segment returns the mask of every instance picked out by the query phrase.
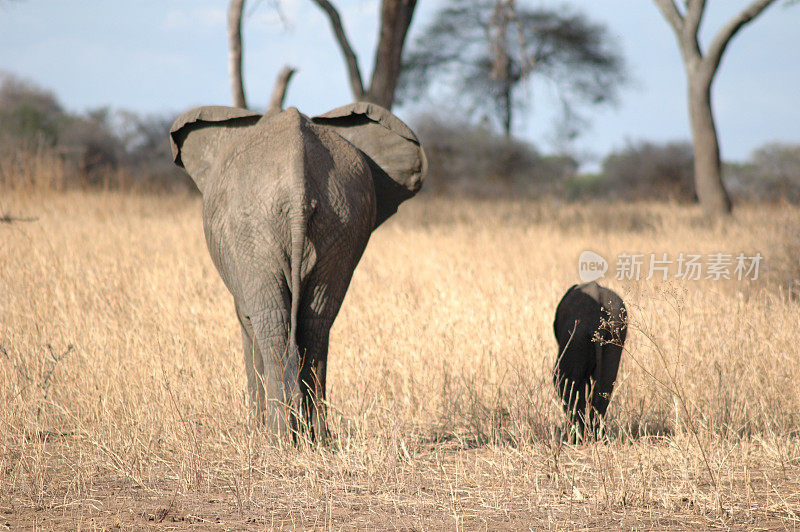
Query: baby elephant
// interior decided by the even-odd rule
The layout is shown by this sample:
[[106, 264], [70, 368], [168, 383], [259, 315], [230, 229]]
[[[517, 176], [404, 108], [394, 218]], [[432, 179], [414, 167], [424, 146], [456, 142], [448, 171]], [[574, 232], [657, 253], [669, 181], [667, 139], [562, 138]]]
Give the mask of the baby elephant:
[[616, 378], [627, 330], [627, 313], [622, 299], [613, 291], [601, 286], [594, 281], [571, 287], [562, 298], [556, 311], [554, 330], [559, 347], [559, 352], [554, 371], [554, 383], [562, 400], [570, 424], [576, 431], [575, 438], [587, 437], [587, 429], [593, 437], [597, 436], [601, 421], [607, 409]]

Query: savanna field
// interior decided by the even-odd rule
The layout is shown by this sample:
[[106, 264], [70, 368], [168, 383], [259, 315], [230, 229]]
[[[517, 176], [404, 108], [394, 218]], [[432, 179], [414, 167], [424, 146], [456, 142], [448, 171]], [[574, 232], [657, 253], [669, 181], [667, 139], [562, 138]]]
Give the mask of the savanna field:
[[[373, 234], [332, 331], [327, 379], [333, 440], [326, 445], [271, 446], [249, 418], [239, 329], [231, 299], [207, 255], [198, 196], [110, 192], [0, 190], [0, 297], [0, 526], [12, 529], [272, 529], [615, 529], [792, 529], [800, 525], [800, 293], [800, 208], [786, 205], [740, 205], [731, 220], [708, 222], [696, 206], [662, 203], [566, 203], [551, 199], [487, 200], [424, 195], [405, 204], [393, 218]], [[557, 348], [551, 325], [557, 303], [567, 288], [577, 282], [577, 257], [588, 248], [612, 262], [605, 283], [625, 299], [631, 322], [621, 368], [607, 420], [609, 441], [578, 445], [563, 443], [563, 415], [551, 382]], [[667, 254], [673, 261], [681, 253], [763, 255], [757, 280], [644, 280], [616, 280], [613, 262], [620, 253]]]

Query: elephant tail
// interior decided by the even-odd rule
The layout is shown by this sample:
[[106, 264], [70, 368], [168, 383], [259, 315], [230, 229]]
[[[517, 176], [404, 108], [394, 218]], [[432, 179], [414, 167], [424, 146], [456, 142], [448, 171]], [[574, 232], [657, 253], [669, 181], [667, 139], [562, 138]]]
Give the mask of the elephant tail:
[[[302, 300], [302, 276], [304, 252], [306, 246], [308, 222], [312, 210], [308, 202], [308, 193], [305, 175], [306, 158], [305, 147], [301, 141], [293, 152], [288, 173], [290, 184], [288, 223], [290, 240], [288, 281], [291, 293], [290, 324], [288, 343], [289, 364], [284, 371], [285, 390], [290, 390], [290, 401], [295, 409], [299, 407], [299, 376], [304, 354], [300, 352], [298, 340], [298, 330], [300, 307]], [[292, 109], [283, 113], [296, 122], [293, 126], [302, 132], [301, 120], [297, 111]]]
[[289, 342], [290, 353], [295, 354], [298, 348], [297, 336], [299, 307], [301, 298], [301, 274], [303, 249], [305, 245], [305, 234], [304, 221], [302, 216], [298, 215], [298, 219], [292, 220], [291, 227], [290, 287], [291, 293], [290, 327]]
[[305, 242], [305, 217], [302, 209], [297, 209], [295, 205], [292, 205], [288, 219], [290, 236], [289, 279], [291, 298], [290, 317], [286, 363], [283, 368], [284, 391], [288, 417], [293, 431], [298, 430], [297, 421], [300, 415], [301, 395], [299, 380], [303, 354], [299, 350], [298, 333], [299, 309], [302, 297], [302, 281], [301, 276], [303, 253]]
[[302, 279], [303, 257], [306, 240], [307, 225], [309, 214], [305, 205], [305, 193], [300, 193], [295, 200], [289, 222], [291, 243], [290, 258], [290, 281], [291, 298], [290, 321], [289, 348], [292, 356], [303, 356], [298, 351], [298, 331], [299, 309], [302, 297]]

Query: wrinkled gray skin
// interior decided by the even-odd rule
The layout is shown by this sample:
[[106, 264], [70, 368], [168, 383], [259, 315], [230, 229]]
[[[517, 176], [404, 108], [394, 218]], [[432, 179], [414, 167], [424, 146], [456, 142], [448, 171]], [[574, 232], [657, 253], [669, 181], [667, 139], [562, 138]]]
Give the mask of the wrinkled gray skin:
[[561, 398], [569, 423], [576, 431], [575, 437], [582, 438], [590, 434], [596, 437], [599, 426], [608, 406], [618, 372], [623, 346], [627, 332], [627, 313], [622, 299], [614, 292], [594, 282], [571, 286], [558, 305], [554, 325], [554, 331], [559, 347], [558, 357], [554, 371], [554, 383]]
[[427, 165], [423, 150], [412, 131], [389, 111], [373, 104], [359, 103], [340, 108], [319, 117], [308, 118], [293, 108], [260, 115], [242, 109], [223, 107], [200, 107], [178, 117], [170, 132], [175, 163], [185, 168], [202, 193], [204, 230], [211, 257], [233, 298], [242, 333], [249, 393], [258, 416], [272, 434], [283, 436], [308, 427], [311, 438], [324, 439], [327, 430], [324, 407], [329, 331], [372, 231], [421, 188]]

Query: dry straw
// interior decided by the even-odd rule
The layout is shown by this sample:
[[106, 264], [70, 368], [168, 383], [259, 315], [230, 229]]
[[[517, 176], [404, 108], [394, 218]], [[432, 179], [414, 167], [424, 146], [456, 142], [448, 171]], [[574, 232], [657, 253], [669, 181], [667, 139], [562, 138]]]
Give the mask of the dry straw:
[[[328, 379], [333, 440], [326, 447], [271, 445], [249, 420], [238, 330], [232, 302], [206, 254], [198, 197], [75, 191], [52, 193], [40, 187], [3, 187], [0, 199], [0, 277], [0, 523], [52, 527], [223, 524], [237, 528], [596, 528], [794, 527], [800, 513], [798, 302], [790, 290], [797, 277], [799, 209], [783, 206], [742, 206], [731, 220], [709, 225], [696, 208], [669, 204], [611, 204], [565, 205], [543, 200], [414, 199], [373, 236], [332, 332]], [[767, 259], [758, 281], [607, 281], [627, 302], [631, 324], [620, 374], [607, 419], [610, 441], [572, 447], [561, 440], [563, 417], [550, 377], [557, 350], [551, 324], [559, 296], [577, 279], [576, 259], [585, 248], [611, 258], [623, 252], [761, 253]]]

